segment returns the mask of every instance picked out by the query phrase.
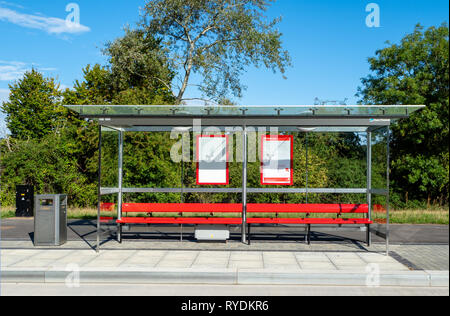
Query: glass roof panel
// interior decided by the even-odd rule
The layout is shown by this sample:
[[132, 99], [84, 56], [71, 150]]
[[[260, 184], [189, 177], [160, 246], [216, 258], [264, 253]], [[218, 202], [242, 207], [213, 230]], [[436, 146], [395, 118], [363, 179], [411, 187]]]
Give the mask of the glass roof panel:
[[336, 106], [317, 105], [281, 106], [209, 106], [187, 105], [176, 106], [164, 105], [142, 105], [138, 106], [130, 105], [66, 105], [66, 107], [80, 114], [81, 116], [89, 118], [104, 117], [158, 117], [162, 116], [177, 117], [198, 117], [202, 116], [221, 117], [242, 117], [247, 116], [270, 117], [372, 117], [389, 118], [407, 117], [412, 113], [425, 107], [423, 106], [408, 106], [402, 105], [396, 106], [388, 105], [384, 106], [376, 105]]

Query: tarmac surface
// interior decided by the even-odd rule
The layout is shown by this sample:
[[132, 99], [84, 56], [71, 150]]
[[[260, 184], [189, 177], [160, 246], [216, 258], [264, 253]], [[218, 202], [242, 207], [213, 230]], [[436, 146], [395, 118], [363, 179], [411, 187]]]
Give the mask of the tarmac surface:
[[[422, 244], [449, 245], [449, 225], [390, 225], [390, 244], [409, 244], [418, 245]], [[180, 240], [181, 228], [173, 225], [135, 225], [124, 229], [124, 241], [150, 241], [154, 240], [171, 242]], [[303, 242], [305, 238], [305, 228], [301, 226], [277, 225], [256, 225], [251, 228], [252, 241], [277, 242]], [[34, 224], [33, 219], [15, 219], [1, 219], [1, 239], [5, 241], [18, 241], [33, 240]], [[366, 234], [360, 231], [337, 231], [329, 228], [312, 226], [312, 242], [365, 242]], [[96, 220], [68, 220], [68, 240], [73, 241], [81, 240], [96, 241]], [[183, 226], [183, 240], [188, 241], [194, 241], [193, 235], [194, 231], [194, 226]], [[240, 241], [240, 227], [231, 226], [232, 240]], [[384, 239], [372, 233], [372, 239], [374, 243], [385, 243]], [[115, 239], [115, 226], [109, 226], [111, 234], [103, 238]]]

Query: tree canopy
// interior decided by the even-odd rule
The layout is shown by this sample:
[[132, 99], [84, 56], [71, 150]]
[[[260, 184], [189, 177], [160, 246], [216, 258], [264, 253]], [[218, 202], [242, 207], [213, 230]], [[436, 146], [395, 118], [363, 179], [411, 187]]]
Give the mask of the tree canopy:
[[442, 204], [448, 202], [449, 168], [449, 149], [448, 145], [449, 129], [449, 29], [447, 23], [438, 27], [431, 27], [426, 30], [420, 25], [416, 26], [414, 32], [405, 36], [399, 44], [388, 44], [389, 46], [376, 52], [376, 57], [369, 58], [372, 74], [362, 79], [362, 87], [358, 90], [361, 102], [369, 104], [381, 104], [426, 105], [426, 109], [413, 114], [409, 119], [402, 120], [392, 126], [392, 160], [393, 186], [407, 199], [412, 198], [419, 199], [425, 197], [430, 205], [432, 200]]
[[160, 40], [173, 67], [179, 73], [174, 84], [165, 83], [173, 87], [177, 87], [176, 100], [179, 104], [183, 101], [186, 90], [192, 84], [192, 75], [196, 73], [202, 76], [202, 81], [195, 84], [206, 97], [216, 101], [228, 96], [241, 97], [244, 86], [239, 80], [247, 65], [264, 66], [274, 71], [278, 70], [284, 74], [286, 69], [290, 64], [290, 58], [288, 52], [282, 49], [281, 34], [275, 27], [280, 22], [280, 18], [270, 20], [263, 14], [274, 0], [152, 0], [147, 2], [143, 10], [142, 19], [140, 26], [144, 32], [151, 34]]
[[45, 78], [41, 73], [34, 69], [30, 71], [26, 72], [21, 80], [9, 85], [10, 91], [9, 100], [0, 106], [1, 111], [6, 114], [6, 124], [11, 133], [12, 137], [19, 139], [39, 138], [46, 135], [51, 132], [57, 132], [57, 130], [62, 128], [62, 118], [67, 116], [67, 110], [61, 106], [61, 92], [58, 85], [53, 78]]

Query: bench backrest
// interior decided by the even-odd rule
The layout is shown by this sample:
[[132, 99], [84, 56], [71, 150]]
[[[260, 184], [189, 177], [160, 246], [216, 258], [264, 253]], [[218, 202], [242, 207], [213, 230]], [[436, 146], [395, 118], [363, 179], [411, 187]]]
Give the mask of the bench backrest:
[[[242, 204], [197, 203], [199, 204], [189, 203], [124, 203], [121, 210], [125, 213], [242, 213]], [[247, 213], [319, 213], [342, 214], [348, 213], [361, 214], [367, 214], [369, 209], [367, 204], [247, 204]], [[101, 211], [113, 211], [115, 204], [105, 203], [101, 207]]]

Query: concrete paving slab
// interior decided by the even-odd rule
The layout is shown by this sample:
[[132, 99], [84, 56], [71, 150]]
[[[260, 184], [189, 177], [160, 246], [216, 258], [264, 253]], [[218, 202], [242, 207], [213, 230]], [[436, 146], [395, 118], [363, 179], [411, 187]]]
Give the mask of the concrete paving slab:
[[191, 268], [193, 263], [193, 261], [192, 260], [188, 261], [178, 261], [166, 260], [162, 260], [164, 261], [160, 261], [156, 266], [156, 267], [163, 268]]
[[199, 269], [224, 269], [228, 268], [228, 263], [220, 264], [222, 263], [202, 263], [198, 264], [194, 264], [192, 267], [192, 268]]
[[298, 261], [320, 262], [330, 262], [330, 259], [323, 253], [306, 253], [304, 254], [300, 253], [296, 253], [295, 256]]
[[295, 260], [295, 255], [291, 252], [276, 253], [268, 252], [263, 252], [264, 261], [265, 260]]
[[194, 265], [201, 264], [206, 264], [210, 263], [219, 264], [226, 264], [229, 262], [229, 258], [225, 257], [221, 258], [208, 258], [205, 257], [201, 258], [197, 258], [194, 263]]
[[188, 260], [192, 261], [198, 257], [199, 253], [200, 252], [196, 251], [194, 252], [167, 252], [165, 256], [164, 255], [164, 260]]
[[55, 264], [60, 266], [65, 265], [65, 266], [70, 265], [77, 265], [82, 266], [92, 261], [94, 259], [87, 257], [66, 257], [62, 259], [60, 259], [55, 261]]
[[17, 263], [25, 260], [28, 259], [28, 256], [16, 256], [12, 257], [2, 257], [1, 262], [1, 267], [5, 267], [13, 265]]
[[232, 252], [230, 258], [231, 261], [261, 261], [262, 259], [262, 252]]
[[299, 265], [298, 264], [286, 265], [272, 264], [264, 263], [264, 269], [272, 270], [287, 271], [300, 271], [301, 269]]
[[364, 267], [367, 266], [367, 263], [360, 259], [359, 260], [349, 259], [334, 259], [330, 261], [337, 266], [351, 266], [355, 267], [362, 266]]
[[230, 252], [226, 251], [210, 251], [206, 252], [200, 252], [198, 259], [209, 258], [217, 258], [224, 259], [222, 258], [228, 259], [230, 256]]
[[156, 263], [150, 262], [148, 263], [130, 263], [122, 264], [118, 267], [121, 268], [132, 271], [139, 269], [145, 269], [154, 268], [156, 267]]
[[118, 267], [123, 262], [120, 260], [109, 260], [99, 259], [95, 259], [83, 265], [82, 267], [91, 268], [101, 267], [103, 268]]
[[231, 260], [228, 265], [228, 268], [233, 269], [237, 268], [238, 269], [263, 269], [264, 267], [263, 262], [261, 261], [253, 261]]
[[152, 258], [154, 257], [146, 258], [135, 258], [133, 257], [126, 260], [120, 265], [147, 265], [154, 266], [159, 262], [160, 262], [162, 257], [160, 258]]
[[400, 264], [385, 264], [380, 266], [380, 271], [411, 271], [411, 270], [404, 266]]
[[369, 263], [379, 263], [381, 264], [386, 263], [390, 263], [399, 262], [394, 259], [394, 258], [387, 256], [379, 254], [367, 253], [358, 253], [358, 255], [364, 262]]
[[330, 252], [332, 253], [326, 253], [326, 256], [330, 258], [332, 260], [361, 260], [361, 258], [355, 253], [354, 252], [338, 253]]
[[54, 262], [54, 260], [48, 259], [42, 259], [38, 260], [25, 260], [12, 265], [9, 267], [20, 268], [43, 268], [51, 266]]
[[334, 265], [330, 262], [313, 262], [299, 261], [299, 264], [302, 270], [315, 270], [315, 271], [319, 270], [328, 271], [332, 271], [337, 270], [336, 266]]
[[45, 251], [33, 256], [33, 259], [38, 259], [36, 260], [42, 259], [46, 259], [57, 260], [69, 255], [73, 254], [75, 252], [72, 250], [62, 250], [60, 251]]

